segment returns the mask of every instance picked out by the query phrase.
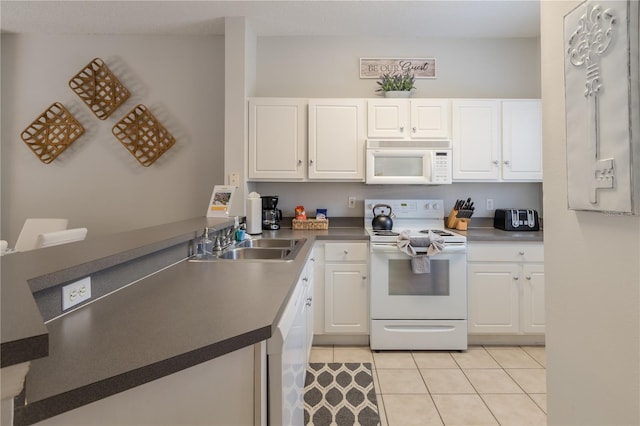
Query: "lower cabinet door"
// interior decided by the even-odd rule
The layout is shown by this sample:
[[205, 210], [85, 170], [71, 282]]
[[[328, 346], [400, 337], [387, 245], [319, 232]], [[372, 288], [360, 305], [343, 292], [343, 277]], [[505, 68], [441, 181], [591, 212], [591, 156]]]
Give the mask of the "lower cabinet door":
[[545, 297], [544, 274], [544, 263], [530, 263], [523, 266], [523, 279], [521, 283], [523, 289], [521, 306], [522, 312], [522, 331], [526, 333], [545, 333]]
[[325, 264], [325, 333], [367, 333], [369, 329], [367, 264]]
[[518, 268], [516, 264], [502, 263], [468, 263], [468, 307], [469, 311], [468, 326], [469, 333], [498, 334], [513, 334], [520, 332], [519, 321], [519, 313]]

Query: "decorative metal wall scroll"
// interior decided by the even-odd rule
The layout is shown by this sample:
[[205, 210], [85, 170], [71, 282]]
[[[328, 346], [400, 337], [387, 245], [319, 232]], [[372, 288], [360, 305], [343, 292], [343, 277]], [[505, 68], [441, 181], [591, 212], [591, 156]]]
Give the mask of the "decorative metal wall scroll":
[[147, 167], [152, 164], [175, 143], [175, 139], [150, 112], [144, 105], [139, 104], [113, 126], [112, 131], [114, 135], [122, 144], [143, 166]]
[[104, 120], [116, 109], [129, 98], [130, 93], [120, 82], [100, 58], [95, 58], [69, 81], [69, 86], [91, 110], [99, 119]]
[[638, 107], [639, 88], [638, 77], [638, 2], [633, 0], [600, 2], [588, 0], [584, 2], [566, 16], [564, 21], [565, 51], [565, 84], [568, 188], [568, 205], [570, 209], [627, 214], [640, 214], [640, 181], [638, 177], [640, 141], [640, 111]]
[[21, 138], [25, 143], [43, 163], [47, 164], [51, 162], [70, 145], [84, 133], [84, 128], [69, 112], [61, 103], [55, 102], [27, 127], [21, 134]]

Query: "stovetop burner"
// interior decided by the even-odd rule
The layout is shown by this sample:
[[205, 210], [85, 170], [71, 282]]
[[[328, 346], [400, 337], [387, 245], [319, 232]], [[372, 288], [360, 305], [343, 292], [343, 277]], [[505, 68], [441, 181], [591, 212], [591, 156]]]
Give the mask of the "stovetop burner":
[[418, 232], [428, 234], [430, 231], [440, 236], [453, 236], [453, 234], [449, 232], [444, 230], [434, 229], [424, 229], [426, 230], [421, 230]]
[[374, 230], [373, 233], [376, 236], [399, 236], [399, 233], [393, 231], [387, 230]]

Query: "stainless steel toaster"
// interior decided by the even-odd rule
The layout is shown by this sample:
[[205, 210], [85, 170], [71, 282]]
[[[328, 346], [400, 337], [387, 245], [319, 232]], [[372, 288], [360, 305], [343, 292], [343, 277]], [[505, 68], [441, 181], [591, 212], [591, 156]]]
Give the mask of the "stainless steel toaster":
[[494, 217], [494, 228], [495, 228], [507, 231], [539, 231], [540, 228], [538, 212], [536, 210], [528, 209], [496, 209]]

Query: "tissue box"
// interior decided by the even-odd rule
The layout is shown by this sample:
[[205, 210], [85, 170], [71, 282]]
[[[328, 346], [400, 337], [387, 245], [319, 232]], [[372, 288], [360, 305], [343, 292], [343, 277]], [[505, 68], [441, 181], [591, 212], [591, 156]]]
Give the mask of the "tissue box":
[[327, 230], [329, 226], [329, 219], [310, 219], [304, 220], [292, 219], [292, 230]]

